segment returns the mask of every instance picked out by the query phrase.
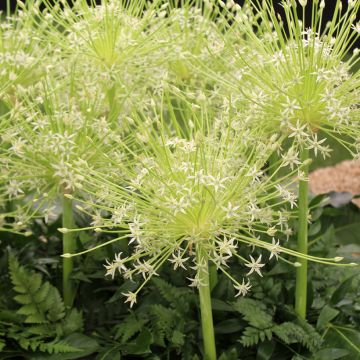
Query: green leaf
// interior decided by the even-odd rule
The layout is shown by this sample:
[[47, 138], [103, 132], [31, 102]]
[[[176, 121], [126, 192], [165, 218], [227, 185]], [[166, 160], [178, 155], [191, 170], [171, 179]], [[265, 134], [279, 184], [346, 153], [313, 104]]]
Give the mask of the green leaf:
[[172, 343], [176, 346], [180, 346], [184, 345], [184, 343], [185, 335], [181, 332], [177, 330], [174, 330], [173, 334], [171, 338]]
[[323, 349], [317, 352], [313, 355], [313, 360], [333, 360], [340, 359], [349, 354], [349, 351], [345, 349], [333, 348], [325, 348], [327, 349]]
[[317, 329], [321, 329], [323, 328], [332, 320], [339, 314], [339, 311], [327, 305], [321, 310], [319, 317], [318, 318], [318, 319], [316, 327]]
[[355, 244], [359, 242], [360, 224], [360, 222], [354, 222], [356, 223], [347, 224], [343, 226], [336, 229], [336, 238], [339, 244], [348, 244], [353, 243]]
[[243, 328], [243, 327], [238, 319], [227, 319], [217, 324], [215, 328], [215, 333], [218, 334], [228, 334], [237, 332]]
[[272, 316], [266, 311], [266, 308], [262, 302], [247, 298], [243, 298], [236, 301], [233, 305], [234, 309], [243, 315], [244, 319], [249, 322], [250, 325], [259, 329], [265, 329], [273, 326]]
[[128, 344], [123, 348], [126, 353], [132, 355], [138, 355], [151, 353], [150, 345], [152, 344], [153, 340], [152, 334], [146, 329], [144, 329], [138, 336], [135, 340], [135, 341]]
[[121, 354], [117, 347], [109, 347], [101, 350], [97, 356], [95, 360], [120, 360], [121, 358]]
[[215, 299], [211, 299], [212, 309], [214, 311], [231, 312], [235, 312], [234, 308], [223, 300]]
[[340, 326], [332, 325], [331, 326], [326, 334], [325, 340], [326, 340], [325, 346], [333, 348], [345, 349], [349, 351], [349, 355], [344, 358], [347, 360], [360, 360], [360, 333], [355, 329]]
[[274, 341], [263, 341], [258, 347], [256, 358], [256, 360], [269, 360], [271, 357], [275, 349], [276, 344], [275, 343]]
[[344, 297], [347, 292], [351, 289], [353, 280], [354, 280], [355, 276], [359, 276], [359, 274], [354, 274], [340, 284], [340, 285], [334, 292], [330, 300], [331, 305], [335, 305], [339, 303]]
[[309, 228], [308, 232], [308, 236], [313, 236], [319, 233], [321, 229], [321, 223], [320, 221], [316, 221], [316, 222], [310, 225]]
[[90, 355], [94, 353], [98, 350], [99, 345], [96, 340], [92, 339], [92, 338], [79, 333], [75, 333], [70, 335], [63, 339], [64, 342], [73, 347], [78, 349], [78, 351], [70, 353], [58, 354], [37, 354], [28, 358], [31, 360], [67, 360], [78, 359], [83, 358]]
[[224, 354], [223, 352], [219, 358], [219, 360], [238, 360], [239, 358], [236, 348], [231, 348], [233, 349], [227, 350]]

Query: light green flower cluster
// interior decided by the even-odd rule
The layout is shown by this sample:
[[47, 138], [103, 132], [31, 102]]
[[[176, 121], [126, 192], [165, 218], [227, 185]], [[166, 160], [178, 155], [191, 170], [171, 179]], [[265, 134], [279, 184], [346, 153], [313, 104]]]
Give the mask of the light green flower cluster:
[[[82, 183], [87, 167], [95, 167], [100, 171], [109, 171], [108, 163], [103, 154], [109, 154], [115, 160], [120, 162], [123, 156], [118, 152], [116, 144], [121, 140], [121, 127], [117, 133], [108, 129], [103, 110], [97, 107], [96, 102], [92, 103], [87, 99], [83, 102], [79, 100], [72, 94], [49, 84], [49, 89], [44, 89], [43, 96], [25, 100], [18, 107], [16, 112], [11, 113], [9, 120], [12, 126], [4, 130], [2, 134], [3, 152], [0, 154], [2, 186], [1, 192], [7, 196], [16, 207], [9, 215], [15, 216], [15, 221], [7, 225], [19, 231], [28, 225], [28, 221], [35, 217], [56, 218], [60, 212], [55, 210], [64, 193], [73, 193], [79, 191], [82, 187]], [[79, 173], [74, 172], [73, 167], [79, 170]]]
[[[131, 255], [121, 260], [118, 255], [113, 262], [106, 265], [108, 275], [113, 277], [117, 268], [127, 279], [141, 274], [145, 280], [135, 294], [139, 291], [167, 260], [173, 263], [175, 269], [179, 267], [197, 269], [205, 261], [209, 261], [230, 277], [240, 294], [245, 295], [251, 286], [249, 281], [230, 274], [228, 263], [234, 255], [251, 269], [249, 274], [256, 270], [261, 275], [259, 268], [241, 255], [243, 246], [249, 245], [270, 251], [270, 257], [280, 257], [281, 252], [295, 254], [279, 245], [279, 238], [286, 239], [292, 232], [288, 222], [290, 215], [286, 209], [295, 204], [297, 196], [290, 191], [292, 183], [296, 182], [297, 176], [275, 179], [266, 176], [263, 170], [264, 162], [277, 146], [275, 137], [264, 144], [257, 141], [256, 134], [232, 126], [235, 120], [227, 110], [223, 111], [215, 127], [213, 116], [206, 107], [194, 112], [190, 105], [178, 114], [182, 119], [182, 127], [176, 127], [177, 122], [171, 124], [163, 117], [162, 113], [174, 113], [175, 109], [169, 103], [158, 116], [155, 112], [144, 126], [142, 118], [133, 118], [146, 141], [132, 146], [130, 164], [126, 160], [121, 164], [114, 162], [113, 166], [120, 169], [124, 176], [122, 184], [95, 170], [89, 170], [89, 176], [84, 182], [84, 188], [95, 201], [82, 200], [86, 205], [84, 211], [94, 208], [98, 210], [93, 217], [95, 232], [113, 232], [122, 234], [118, 240], [124, 240], [131, 244]], [[200, 287], [203, 282], [198, 271], [194, 271], [190, 286]], [[123, 153], [130, 148], [125, 141]], [[266, 241], [259, 238], [264, 235]], [[245, 282], [248, 288], [242, 287]], [[292, 175], [297, 174], [295, 169]]]
[[[270, 0], [263, 1], [260, 6], [258, 2], [250, 0], [242, 16], [235, 16], [233, 27], [228, 39], [224, 37], [233, 68], [231, 76], [218, 78], [229, 91], [234, 94], [236, 104], [241, 111], [248, 116], [263, 129], [265, 134], [283, 134], [283, 138], [291, 140], [294, 146], [293, 153], [303, 148], [313, 151], [315, 155], [330, 156], [331, 149], [326, 143], [326, 139], [334, 138], [338, 141], [356, 157], [359, 153], [360, 112], [359, 107], [360, 92], [359, 61], [359, 49], [353, 48], [360, 38], [359, 26], [356, 22], [360, 5], [359, 1], [350, 1], [347, 7], [343, 9], [343, 2], [339, 0], [334, 1], [335, 10], [332, 18], [328, 23], [324, 23], [325, 1], [299, 2], [292, 0], [283, 0], [281, 4], [284, 11], [284, 17], [277, 17]], [[235, 33], [238, 38], [247, 39], [240, 46], [233, 41]], [[308, 12], [311, 6], [311, 19], [306, 19], [305, 8]]]
[[[355, 70], [359, 64], [358, 49], [348, 56], [349, 50], [359, 38], [359, 25], [355, 23], [360, 2], [350, 0], [346, 9], [337, 0], [333, 20], [323, 25], [324, 1], [282, 0], [285, 17], [281, 21], [269, 1], [248, 0], [242, 8], [233, 1], [187, 0], [177, 7], [176, 2], [154, 1], [103, 0], [100, 4], [84, 0], [64, 1], [37, 0], [18, 7], [18, 12], [0, 25], [0, 117], [1, 133], [0, 162], [0, 206], [9, 202], [11, 210], [1, 215], [0, 229], [26, 233], [31, 219], [43, 218], [46, 222], [62, 213], [64, 262], [63, 273], [65, 305], [71, 306], [76, 294], [71, 276], [73, 256], [89, 252], [116, 241], [126, 241], [130, 247], [105, 264], [106, 274], [113, 278], [118, 271], [127, 279], [143, 278], [142, 284], [134, 291], [123, 294], [131, 306], [136, 302], [138, 293], [166, 262], [184, 270], [191, 286], [199, 289], [206, 358], [215, 359], [210, 294], [209, 263], [231, 278], [238, 295], [247, 295], [251, 288], [251, 275], [261, 273], [267, 262], [275, 257], [305, 271], [298, 283], [306, 286], [306, 260], [342, 266], [340, 258], [325, 259], [307, 255], [307, 175], [310, 150], [328, 157], [331, 150], [325, 142], [327, 137], [334, 137], [355, 155], [359, 149], [359, 72]], [[114, 239], [76, 254], [75, 233], [85, 230], [114, 235]], [[300, 244], [297, 252], [284, 245], [290, 236], [297, 214]], [[77, 209], [91, 217], [88, 228], [76, 229], [73, 201]], [[233, 274], [230, 267], [233, 260], [244, 264], [244, 273]], [[305, 6], [311, 6], [311, 23], [305, 21]], [[296, 262], [288, 261], [288, 255], [298, 257]], [[299, 198], [294, 190], [299, 182]], [[246, 247], [254, 252], [247, 256]]]

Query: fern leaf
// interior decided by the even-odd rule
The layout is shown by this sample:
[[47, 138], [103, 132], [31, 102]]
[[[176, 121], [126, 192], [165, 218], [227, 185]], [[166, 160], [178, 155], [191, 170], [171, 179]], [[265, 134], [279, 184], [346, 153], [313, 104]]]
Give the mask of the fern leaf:
[[171, 341], [171, 336], [180, 319], [177, 311], [173, 309], [162, 306], [162, 305], [157, 304], [149, 306], [149, 312], [151, 320], [151, 327], [153, 331], [156, 342], [159, 345], [165, 347], [165, 340], [166, 338]]
[[244, 319], [253, 327], [260, 329], [265, 329], [270, 328], [274, 325], [272, 320], [272, 316], [266, 311], [266, 307], [260, 302], [252, 299], [246, 298], [242, 298], [233, 304], [234, 309], [243, 315]]
[[[26, 316], [34, 314], [36, 314], [36, 313], [38, 310], [35, 304], [33, 303], [29, 303], [29, 304], [22, 306], [17, 312], [17, 314], [22, 315], [26, 315]], [[43, 318], [44, 321], [47, 319]]]
[[40, 275], [27, 270], [19, 264], [14, 257], [9, 257], [9, 268], [11, 280], [14, 287], [14, 291], [18, 293], [13, 299], [22, 306], [18, 309], [17, 314], [25, 316], [24, 322], [30, 324], [40, 324], [53, 323], [61, 319], [65, 316], [65, 308], [59, 293], [58, 290], [47, 282], [42, 283], [42, 279]]
[[58, 341], [54, 341], [40, 344], [39, 346], [39, 350], [43, 352], [47, 352], [50, 354], [69, 353], [76, 352], [80, 352], [83, 350], [78, 348], [77, 348], [69, 344], [65, 341]]
[[175, 330], [174, 331], [171, 338], [171, 342], [176, 346], [183, 346], [185, 341], [184, 342], [185, 336], [181, 331]]
[[25, 305], [33, 303], [31, 297], [27, 294], [19, 294], [14, 297], [14, 299], [17, 303]]
[[59, 292], [58, 289], [50, 285], [48, 295], [45, 300], [40, 304], [43, 304], [43, 310], [47, 312], [47, 317], [49, 321], [54, 322], [55, 322], [64, 318], [65, 314], [65, 307]]
[[63, 320], [62, 323], [62, 335], [66, 336], [76, 332], [82, 332], [83, 328], [83, 320], [82, 313], [76, 309], [72, 309], [66, 316]]
[[44, 301], [48, 295], [50, 290], [50, 284], [47, 282], [46, 281], [34, 295], [34, 300], [36, 303], [40, 303]]
[[246, 347], [248, 347], [256, 345], [261, 341], [261, 342], [266, 340], [265, 339], [271, 340], [272, 336], [272, 331], [269, 329], [263, 330], [259, 329], [249, 326], [250, 327], [246, 327], [241, 338], [240, 343]]
[[305, 322], [300, 323], [299, 325], [291, 322], [285, 322], [285, 323], [275, 326], [273, 330], [277, 337], [281, 339], [285, 344], [299, 343], [308, 348], [312, 352], [319, 348], [322, 342], [321, 336], [319, 335], [311, 325]]
[[115, 335], [115, 339], [120, 341], [123, 345], [125, 343], [135, 335], [140, 332], [147, 321], [148, 320], [142, 319], [138, 319], [135, 314], [131, 313], [121, 324], [117, 326], [117, 330]]
[[174, 308], [184, 307], [184, 305], [188, 306], [189, 305], [189, 301], [185, 301], [183, 297], [190, 297], [188, 289], [184, 288], [178, 288], [171, 285], [161, 278], [155, 277], [152, 280], [156, 287], [159, 291], [162, 297]]

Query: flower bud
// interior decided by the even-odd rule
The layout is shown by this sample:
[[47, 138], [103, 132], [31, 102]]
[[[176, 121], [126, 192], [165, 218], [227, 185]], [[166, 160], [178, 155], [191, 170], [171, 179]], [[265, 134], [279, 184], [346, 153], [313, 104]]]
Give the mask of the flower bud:
[[299, 0], [300, 5], [304, 7], [307, 5], [307, 0]]

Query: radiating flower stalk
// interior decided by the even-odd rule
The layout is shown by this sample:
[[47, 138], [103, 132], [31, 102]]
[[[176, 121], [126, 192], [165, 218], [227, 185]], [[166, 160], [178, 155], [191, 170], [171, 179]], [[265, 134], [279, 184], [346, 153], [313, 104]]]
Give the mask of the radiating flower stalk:
[[[88, 197], [76, 198], [81, 204], [78, 208], [97, 219], [95, 225], [85, 230], [93, 229], [99, 233], [118, 233], [119, 237], [77, 254], [63, 254], [65, 258], [80, 255], [117, 241], [126, 241], [130, 246], [129, 254], [118, 253], [114, 260], [106, 263], [107, 274], [113, 278], [118, 271], [125, 279], [134, 280], [142, 277], [143, 281], [137, 289], [123, 294], [132, 307], [136, 302], [138, 294], [152, 277], [158, 275], [161, 267], [167, 261], [171, 262], [175, 270], [182, 268], [191, 274], [188, 278], [191, 287], [199, 289], [205, 358], [216, 359], [211, 310], [209, 272], [208, 264], [212, 263], [232, 281], [238, 296], [247, 294], [251, 288], [251, 276], [261, 275], [266, 262], [264, 251], [269, 253], [269, 259], [279, 259], [297, 267], [301, 264], [285, 259], [284, 254], [328, 264], [337, 264], [341, 258], [325, 259], [298, 253], [281, 245], [292, 233], [289, 221], [293, 215], [291, 210], [295, 205], [296, 195], [291, 192], [291, 187], [298, 179], [298, 168], [282, 178], [278, 173], [281, 165], [273, 172], [279, 175], [275, 180], [262, 171], [265, 161], [278, 145], [275, 136], [265, 144], [256, 141], [257, 133], [233, 126], [238, 119], [232, 116], [228, 109], [223, 111], [220, 118], [214, 120], [211, 108], [205, 106], [195, 111], [191, 105], [177, 110], [178, 117], [172, 120], [162, 115], [175, 112], [171, 104], [165, 102], [160, 110], [155, 108], [151, 117], [145, 117], [134, 114], [133, 119], [141, 136], [138, 145], [122, 143], [124, 152], [129, 152], [131, 157], [121, 163], [113, 162], [113, 167], [123, 174], [121, 184], [105, 174], [90, 169], [82, 187]], [[235, 258], [242, 263], [247, 271], [242, 274], [232, 274], [230, 264]], [[247, 245], [254, 249], [248, 260], [244, 255]], [[178, 121], [184, 126], [178, 127]]]
[[[245, 5], [242, 12], [235, 12], [233, 19], [233, 25], [228, 35], [224, 37], [228, 51], [233, 53], [233, 75], [228, 78], [220, 78], [208, 71], [209, 75], [222, 83], [222, 88], [230, 91], [238, 107], [251, 121], [250, 127], [256, 123], [260, 124], [264, 135], [279, 134], [285, 142], [284, 148], [277, 149], [278, 155], [270, 158], [270, 164], [279, 157], [285, 160], [290, 167], [298, 166], [311, 156], [310, 151], [316, 156], [320, 154], [325, 158], [330, 155], [331, 149], [326, 143], [327, 139], [335, 139], [355, 157], [359, 156], [360, 113], [359, 106], [360, 92], [359, 59], [359, 49], [353, 49], [360, 36], [359, 25], [356, 21], [360, 5], [359, 1], [349, 1], [346, 7], [338, 0], [334, 4], [334, 15], [328, 23], [324, 23], [324, 16], [325, 1], [308, 1], [285, 0], [281, 2], [285, 14], [281, 19], [275, 12], [270, 0], [260, 2], [249, 0]], [[303, 178], [299, 184], [299, 205], [298, 251], [307, 255], [308, 199], [308, 166], [303, 166]], [[297, 271], [296, 298], [296, 310], [300, 317], [305, 318], [306, 314], [307, 282], [307, 261], [299, 259], [302, 265]], [[310, 20], [306, 20], [305, 13], [311, 11]], [[244, 39], [242, 42], [234, 42], [234, 38]]]
[[[9, 118], [11, 125], [2, 135], [4, 151], [1, 155], [3, 193], [16, 205], [6, 216], [15, 220], [3, 226], [5, 230], [28, 234], [26, 228], [30, 220], [43, 217], [47, 222], [62, 212], [64, 229], [75, 227], [72, 203], [64, 194], [74, 194], [81, 190], [81, 182], [86, 173], [84, 169], [77, 174], [72, 171], [71, 167], [82, 168], [85, 163], [107, 172], [112, 172], [101, 157], [104, 152], [121, 163], [123, 155], [118, 152], [116, 144], [126, 133], [129, 124], [126, 115], [134, 107], [145, 106], [152, 98], [145, 93], [153, 92], [155, 87], [162, 84], [158, 77], [164, 77], [158, 62], [162, 55], [152, 33], [161, 29], [161, 20], [156, 29], [149, 28], [149, 22], [153, 17], [155, 4], [146, 9], [144, 1], [129, 4], [123, 1], [106, 1], [99, 6], [89, 6], [86, 1], [78, 0], [71, 9], [66, 3], [62, 8], [44, 1], [47, 6], [43, 11], [39, 10], [40, 1], [36, 1], [25, 13], [19, 11], [12, 21], [17, 28], [3, 26], [6, 32], [2, 38], [4, 61], [13, 61], [20, 52], [23, 57], [9, 71], [3, 70], [3, 75], [9, 76], [8, 85], [1, 90], [6, 92], [4, 98], [12, 108]], [[64, 304], [70, 308], [75, 297], [74, 286], [71, 276], [73, 266], [72, 259], [65, 259], [63, 269]], [[76, 252], [74, 234], [63, 233], [63, 252]], [[43, 52], [57, 64], [56, 68], [36, 66]], [[24, 46], [20, 47], [14, 35], [26, 33], [24, 23], [31, 29], [32, 36], [24, 38]], [[15, 48], [16, 56], [9, 53], [11, 46]], [[37, 57], [28, 55], [37, 50]], [[38, 47], [33, 49], [32, 38]]]

